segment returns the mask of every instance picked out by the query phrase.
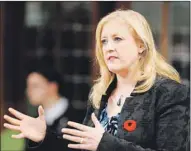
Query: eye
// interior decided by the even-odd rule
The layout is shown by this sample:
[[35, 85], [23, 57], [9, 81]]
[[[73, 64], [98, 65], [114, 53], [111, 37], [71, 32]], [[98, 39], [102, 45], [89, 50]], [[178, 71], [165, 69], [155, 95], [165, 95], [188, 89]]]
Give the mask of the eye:
[[118, 42], [122, 40], [122, 38], [118, 37], [114, 37], [114, 41]]
[[107, 40], [106, 39], [102, 39], [101, 41], [102, 45], [106, 44], [107, 42]]

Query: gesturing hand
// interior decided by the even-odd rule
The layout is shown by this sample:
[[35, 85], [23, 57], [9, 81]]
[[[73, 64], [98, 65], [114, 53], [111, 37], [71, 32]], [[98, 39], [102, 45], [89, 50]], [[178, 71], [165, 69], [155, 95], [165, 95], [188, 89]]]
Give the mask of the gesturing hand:
[[42, 107], [43, 106], [39, 106], [38, 111], [39, 117], [35, 118], [28, 116], [18, 111], [13, 109], [14, 108], [9, 108], [9, 112], [17, 118], [13, 118], [7, 115], [4, 115], [4, 119], [10, 123], [4, 123], [4, 127], [12, 130], [19, 131], [20, 131], [20, 134], [16, 135], [12, 135], [12, 138], [16, 138], [18, 139], [23, 138], [27, 138], [33, 140], [31, 141], [39, 142], [43, 140], [45, 136], [46, 130], [46, 124], [44, 115], [44, 111]]
[[104, 130], [100, 123], [97, 119], [94, 113], [92, 115], [92, 120], [95, 126], [94, 128], [87, 126], [74, 122], [69, 121], [68, 124], [70, 126], [75, 128], [77, 129], [63, 128], [62, 131], [64, 133], [63, 138], [74, 142], [81, 143], [79, 144], [69, 144], [68, 147], [70, 148], [79, 149], [83, 149], [87, 150], [96, 151], [102, 137], [104, 132]]

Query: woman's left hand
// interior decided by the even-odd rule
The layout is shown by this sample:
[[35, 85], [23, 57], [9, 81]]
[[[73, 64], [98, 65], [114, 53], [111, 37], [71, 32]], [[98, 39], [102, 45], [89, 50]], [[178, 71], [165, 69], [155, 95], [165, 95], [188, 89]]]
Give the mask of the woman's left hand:
[[68, 144], [69, 149], [70, 148], [77, 149], [83, 149], [87, 150], [96, 151], [102, 137], [104, 132], [104, 129], [96, 117], [94, 113], [93, 113], [91, 117], [93, 122], [95, 126], [96, 127], [91, 127], [87, 126], [74, 122], [69, 121], [68, 124], [70, 126], [76, 128], [76, 129], [64, 128], [63, 127], [62, 132], [65, 133], [62, 138], [75, 142], [80, 144]]

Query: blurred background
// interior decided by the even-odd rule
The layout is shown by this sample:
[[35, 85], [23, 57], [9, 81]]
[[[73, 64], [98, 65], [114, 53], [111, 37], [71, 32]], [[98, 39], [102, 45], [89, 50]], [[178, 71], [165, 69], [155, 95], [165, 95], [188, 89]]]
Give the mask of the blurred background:
[[77, 118], [82, 121], [85, 115], [89, 91], [92, 85], [92, 82], [97, 72], [94, 60], [94, 37], [96, 26], [101, 17], [118, 8], [123, 8], [132, 9], [141, 13], [147, 19], [151, 26], [158, 51], [162, 53], [169, 63], [173, 65], [177, 69], [180, 74], [184, 84], [190, 85], [190, 2], [144, 2], [132, 1], [122, 2], [118, 1], [106, 2], [87, 1], [77, 2], [62, 1], [56, 2], [38, 2], [28, 1], [26, 2], [0, 2], [0, 33], [1, 37], [0, 44], [0, 59], [1, 65], [0, 69], [1, 101], [1, 150], [23, 150], [24, 146], [24, 140], [13, 140], [9, 137], [11, 132], [7, 132], [2, 128], [3, 119], [2, 121], [3, 114], [7, 113], [8, 107], [13, 107], [24, 113], [32, 116], [36, 116], [36, 107], [33, 107], [28, 101], [25, 93], [26, 83], [26, 76], [28, 71], [36, 59], [41, 60], [45, 60], [53, 64], [61, 74], [64, 81], [65, 90], [64, 95], [68, 98], [75, 110]]

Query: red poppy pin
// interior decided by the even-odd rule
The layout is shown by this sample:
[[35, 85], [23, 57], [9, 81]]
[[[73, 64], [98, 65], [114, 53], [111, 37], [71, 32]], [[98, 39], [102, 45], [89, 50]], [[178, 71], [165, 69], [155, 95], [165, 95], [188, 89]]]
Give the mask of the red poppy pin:
[[123, 126], [125, 127], [123, 128], [130, 132], [135, 130], [136, 128], [136, 124], [137, 126], [136, 121], [132, 120], [127, 120], [125, 121]]

